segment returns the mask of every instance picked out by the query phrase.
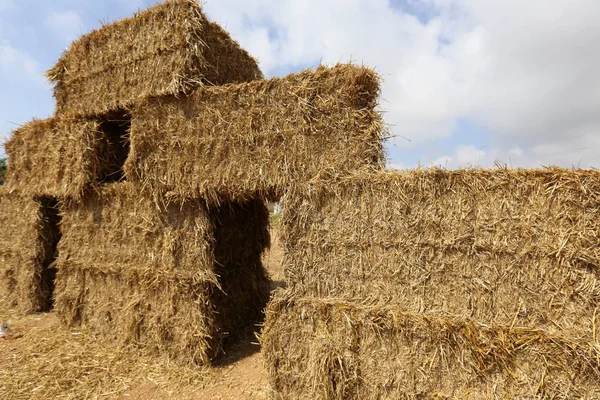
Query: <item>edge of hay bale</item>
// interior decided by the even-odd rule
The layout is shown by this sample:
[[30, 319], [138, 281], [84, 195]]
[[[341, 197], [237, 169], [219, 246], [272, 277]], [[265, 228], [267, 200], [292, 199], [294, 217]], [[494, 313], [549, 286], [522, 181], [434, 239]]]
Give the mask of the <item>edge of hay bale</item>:
[[396, 306], [371, 306], [334, 299], [298, 298], [287, 292], [280, 292], [270, 304], [261, 340], [272, 385], [279, 399], [289, 398], [319, 400], [340, 399], [404, 399], [427, 398], [452, 399], [513, 398], [597, 398], [600, 394], [600, 348], [598, 343], [551, 335], [544, 331], [514, 326], [485, 325], [466, 318], [431, 316], [407, 313]]
[[375, 109], [380, 91], [379, 78], [372, 69], [342, 63], [331, 68], [321, 66], [314, 71], [308, 70], [282, 78], [213, 87], [201, 87], [187, 97], [177, 98], [170, 96], [152, 98], [136, 107], [132, 114], [131, 152], [125, 167], [129, 179], [152, 193], [165, 193], [180, 198], [203, 197], [211, 204], [234, 199], [250, 198], [257, 195], [269, 199], [277, 198], [290, 187], [332, 172], [343, 174], [366, 165], [382, 167], [384, 158], [382, 139], [385, 134], [380, 114]]
[[169, 94], [184, 94], [203, 84], [215, 85], [259, 79], [263, 77], [255, 60], [217, 24], [207, 20], [197, 0], [169, 0], [152, 6], [132, 16], [94, 30], [72, 43], [46, 75], [55, 84], [54, 93], [57, 114], [76, 114], [95, 115], [130, 106], [145, 97]]

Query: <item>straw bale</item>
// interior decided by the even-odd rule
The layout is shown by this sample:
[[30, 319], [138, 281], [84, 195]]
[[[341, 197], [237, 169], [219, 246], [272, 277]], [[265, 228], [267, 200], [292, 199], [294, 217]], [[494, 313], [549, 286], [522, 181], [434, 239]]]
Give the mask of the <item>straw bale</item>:
[[10, 139], [5, 145], [10, 165], [7, 177], [7, 184], [24, 194], [79, 198], [95, 185], [101, 182], [115, 161], [107, 136], [101, 129], [101, 121], [89, 119], [61, 117], [42, 120], [34, 120], [14, 131]]
[[36, 200], [18, 193], [8, 191], [7, 187], [0, 187], [0, 224], [2, 231], [0, 238], [0, 301], [4, 310], [12, 309], [21, 314], [46, 310], [50, 307], [52, 300], [52, 293], [51, 280], [46, 279], [48, 273], [52, 273], [51, 263], [55, 256], [55, 249], [59, 234], [52, 214], [40, 199]]
[[[244, 204], [230, 204], [217, 209], [209, 209], [201, 200], [188, 200], [182, 203], [158, 204], [140, 195], [130, 182], [108, 184], [81, 202], [66, 202], [63, 206], [62, 239], [59, 246], [55, 309], [67, 326], [83, 325], [102, 337], [122, 345], [132, 345], [167, 356], [182, 363], [205, 364], [220, 352], [223, 342], [241, 329], [259, 318], [269, 296], [269, 279], [261, 263], [261, 255], [268, 243], [268, 220], [264, 203], [255, 200]], [[223, 254], [238, 252], [238, 258]]]
[[593, 399], [600, 398], [600, 346], [587, 341], [549, 334], [542, 330], [503, 325], [485, 325], [466, 318], [413, 314], [395, 306], [372, 306], [332, 299], [296, 298], [280, 292], [267, 308], [267, 318], [261, 340], [272, 387], [281, 399], [339, 400], [362, 399]]
[[367, 300], [375, 303], [392, 302], [412, 312], [442, 315], [451, 314], [474, 318], [482, 322], [543, 328], [553, 333], [563, 332], [588, 338], [595, 337], [594, 322], [597, 318], [600, 293], [600, 171], [558, 169], [516, 170], [499, 168], [491, 170], [474, 169], [451, 171], [432, 169], [397, 172], [360, 172], [350, 177], [318, 181], [299, 187], [285, 197], [282, 221], [282, 238], [286, 252], [284, 262], [288, 282], [299, 295]]
[[258, 194], [266, 198], [277, 198], [289, 187], [317, 176], [327, 171], [341, 174], [365, 165], [380, 165], [383, 159], [381, 116], [374, 110], [379, 92], [378, 76], [368, 68], [349, 65], [339, 65], [332, 68], [320, 67], [315, 71], [306, 71], [286, 77], [219, 87], [201, 88], [186, 98], [163, 97], [150, 99], [132, 111], [131, 152], [125, 166], [127, 177], [153, 193], [169, 193], [183, 198], [203, 197], [210, 203], [217, 203], [222, 199], [244, 199]]
[[167, 94], [177, 95], [186, 93], [202, 84], [215, 85], [261, 79], [262, 75], [255, 60], [218, 25], [207, 20], [197, 0], [167, 0], [133, 16], [104, 26], [85, 35], [73, 43], [62, 55], [55, 66], [46, 73], [47, 77], [55, 83], [54, 94], [57, 114], [74, 114], [97, 115], [113, 110], [127, 107], [146, 97]]

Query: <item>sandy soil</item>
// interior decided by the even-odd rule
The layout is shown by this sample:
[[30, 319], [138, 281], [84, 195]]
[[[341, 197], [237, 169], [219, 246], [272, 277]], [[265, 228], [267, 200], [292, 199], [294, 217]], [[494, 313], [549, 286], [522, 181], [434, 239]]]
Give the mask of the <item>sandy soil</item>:
[[[186, 400], [232, 400], [242, 399], [265, 400], [271, 398], [267, 375], [256, 337], [257, 327], [249, 327], [248, 331], [238, 342], [231, 345], [225, 357], [196, 384], [183, 387], [177, 384], [170, 385], [168, 380], [159, 384], [152, 383], [149, 378], [138, 383], [133, 383], [130, 388], [115, 397], [99, 396], [101, 398], [147, 400], [179, 399]], [[8, 320], [15, 321], [11, 338], [0, 339], [0, 359], [14, 358], [26, 351], [30, 351], [32, 336], [20, 332], [47, 332], [60, 327], [55, 314], [51, 312], [22, 318], [14, 317]], [[277, 227], [271, 230], [271, 249], [266, 253], [264, 262], [274, 282], [274, 288], [283, 285], [284, 278], [281, 263], [283, 251], [280, 245]], [[9, 397], [18, 399], [37, 398], [33, 392], [30, 397], [24, 392], [15, 394], [8, 393]], [[91, 398], [96, 398], [97, 394], [93, 394]], [[66, 393], [65, 398], [72, 398]]]

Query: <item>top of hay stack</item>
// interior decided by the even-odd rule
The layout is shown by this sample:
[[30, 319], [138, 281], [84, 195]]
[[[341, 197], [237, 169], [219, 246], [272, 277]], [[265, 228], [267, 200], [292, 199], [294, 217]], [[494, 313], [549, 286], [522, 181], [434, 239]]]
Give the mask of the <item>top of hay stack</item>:
[[54, 67], [47, 71], [46, 76], [55, 83], [54, 95], [57, 102], [57, 113], [98, 115], [107, 111], [125, 107], [144, 97], [167, 94], [182, 94], [203, 84], [218, 85], [260, 79], [262, 75], [255, 60], [244, 50], [218, 25], [207, 20], [196, 0], [168, 0], [131, 17], [90, 32], [71, 44]]

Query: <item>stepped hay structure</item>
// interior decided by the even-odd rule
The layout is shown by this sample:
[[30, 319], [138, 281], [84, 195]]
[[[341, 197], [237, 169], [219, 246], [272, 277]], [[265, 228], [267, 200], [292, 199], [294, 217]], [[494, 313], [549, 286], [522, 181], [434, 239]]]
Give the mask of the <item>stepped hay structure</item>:
[[[228, 342], [267, 315], [261, 339], [275, 397], [283, 399], [545, 399], [600, 398], [600, 308], [600, 172], [552, 168], [540, 170], [497, 169], [384, 171], [383, 141], [387, 135], [376, 107], [380, 89], [379, 78], [371, 68], [340, 64], [265, 81], [255, 60], [215, 24], [207, 20], [196, 0], [170, 0], [85, 35], [71, 45], [47, 74], [55, 86], [56, 112], [49, 120], [35, 120], [16, 130], [6, 146], [10, 169], [6, 185], [0, 189], [0, 224], [8, 234], [0, 238], [0, 302], [22, 314], [54, 309], [64, 326], [116, 347], [192, 368], [209, 365], [226, 351]], [[282, 227], [287, 288], [276, 293], [269, 304], [271, 282], [262, 264], [262, 254], [269, 245], [269, 215], [264, 202], [283, 199]], [[62, 359], [49, 357], [43, 368], [63, 368]], [[10, 387], [23, 387], [21, 376]]]

